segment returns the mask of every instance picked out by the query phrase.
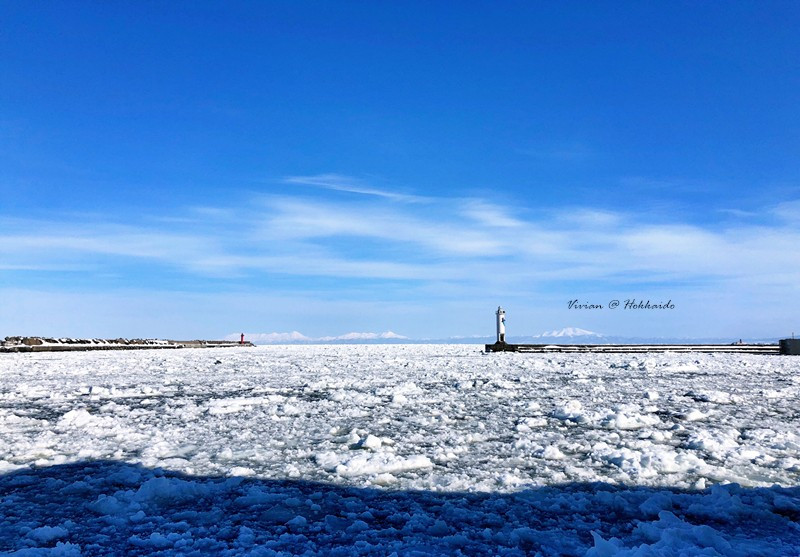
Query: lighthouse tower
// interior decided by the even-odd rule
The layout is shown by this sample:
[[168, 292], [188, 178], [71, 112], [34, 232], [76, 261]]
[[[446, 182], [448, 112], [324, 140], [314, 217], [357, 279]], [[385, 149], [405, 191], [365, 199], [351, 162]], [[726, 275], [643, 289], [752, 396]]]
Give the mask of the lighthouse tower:
[[497, 343], [505, 344], [505, 312], [502, 307], [499, 306], [496, 312], [497, 320]]

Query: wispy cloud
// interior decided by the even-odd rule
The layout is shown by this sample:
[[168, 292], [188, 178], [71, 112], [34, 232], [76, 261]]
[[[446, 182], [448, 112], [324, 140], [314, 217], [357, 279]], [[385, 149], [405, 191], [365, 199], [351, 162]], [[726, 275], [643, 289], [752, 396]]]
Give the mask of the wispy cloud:
[[[682, 222], [677, 214], [667, 223], [648, 223], [635, 213], [575, 207], [548, 212], [500, 205], [493, 201], [476, 198], [443, 199], [434, 204], [397, 203], [397, 198], [365, 186], [368, 195], [345, 199], [303, 195], [264, 196], [246, 206], [214, 207], [188, 207], [169, 222], [147, 219], [125, 225], [99, 222], [83, 223], [70, 219], [41, 221], [20, 219], [0, 219], [0, 271], [10, 272], [85, 269], [113, 272], [119, 265], [137, 261], [172, 269], [201, 280], [207, 277], [232, 281], [274, 276], [331, 277], [343, 288], [352, 286], [347, 280], [403, 281], [429, 287], [431, 292], [462, 291], [467, 284], [473, 291], [521, 290], [566, 281], [589, 281], [609, 285], [647, 281], [696, 282], [745, 285], [778, 284], [795, 293], [800, 282], [800, 259], [791, 257], [800, 241], [800, 231], [797, 226], [800, 201], [790, 201], [764, 210], [768, 223], [720, 228]], [[347, 184], [347, 180], [337, 174], [303, 178], [308, 182]]]
[[302, 199], [275, 198], [266, 201], [274, 214], [264, 223], [264, 236], [286, 240], [306, 240], [337, 237], [342, 238], [359, 238], [380, 240], [396, 244], [416, 245], [430, 250], [423, 253], [478, 255], [491, 252], [502, 253], [503, 244], [488, 227], [478, 227], [459, 218], [445, 200], [432, 215], [422, 215], [415, 211], [388, 205], [376, 205], [348, 204]]
[[793, 200], [780, 203], [771, 211], [776, 217], [785, 222], [794, 225], [800, 225], [800, 200]]
[[495, 205], [482, 200], [476, 200], [472, 199], [463, 203], [462, 214], [482, 225], [493, 228], [518, 228], [524, 226], [524, 222], [512, 216], [506, 208]]
[[718, 212], [732, 216], [738, 218], [747, 218], [749, 219], [761, 216], [763, 214], [756, 211], [750, 210], [746, 210], [735, 208], [725, 208], [723, 209], [719, 209]]
[[284, 183], [308, 186], [336, 191], [380, 197], [397, 201], [410, 202], [427, 202], [432, 199], [423, 196], [411, 195], [379, 189], [370, 186], [361, 180], [354, 177], [331, 173], [305, 176], [290, 176], [283, 179]]

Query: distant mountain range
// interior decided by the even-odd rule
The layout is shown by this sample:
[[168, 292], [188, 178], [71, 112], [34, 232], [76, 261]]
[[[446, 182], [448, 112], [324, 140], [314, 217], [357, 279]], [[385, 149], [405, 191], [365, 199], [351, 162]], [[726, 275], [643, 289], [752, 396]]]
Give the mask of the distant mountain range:
[[[245, 339], [257, 344], [280, 343], [305, 342], [314, 340], [299, 332], [298, 331], [280, 333], [276, 332], [270, 333], [245, 333]], [[225, 337], [226, 340], [236, 340], [241, 335], [237, 334], [232, 334]]]
[[583, 329], [571, 327], [567, 327], [560, 330], [556, 330], [548, 332], [545, 332], [539, 335], [533, 335], [533, 338], [566, 338], [585, 337], [604, 338], [604, 335]]
[[353, 332], [338, 336], [331, 336], [321, 337], [316, 340], [328, 342], [332, 341], [375, 340], [410, 340], [408, 337], [400, 335], [391, 331], [387, 331], [382, 333], [358, 332]]
[[[370, 332], [353, 332], [336, 336], [310, 337], [296, 331], [291, 332], [255, 333], [245, 333], [245, 339], [256, 344], [311, 344], [315, 343], [334, 344], [398, 344], [402, 343], [417, 344], [493, 344], [497, 338], [493, 335], [482, 335], [415, 339], [389, 331], [380, 333]], [[507, 342], [514, 344], [704, 344], [726, 344], [736, 342], [740, 338], [716, 337], [690, 338], [686, 337], [635, 337], [611, 336], [575, 327], [568, 327], [530, 336], [507, 336]], [[745, 343], [776, 343], [778, 339], [774, 338], [742, 338]], [[241, 336], [237, 333], [226, 336], [226, 340], [238, 341]]]
[[[339, 336], [309, 337], [297, 331], [285, 333], [274, 332], [272, 333], [245, 333], [245, 339], [256, 344], [312, 343], [350, 343], [373, 342], [387, 342], [412, 341], [408, 337], [400, 335], [391, 331], [379, 333], [369, 332], [352, 332]], [[238, 340], [241, 334], [231, 334], [226, 336], [226, 340]]]

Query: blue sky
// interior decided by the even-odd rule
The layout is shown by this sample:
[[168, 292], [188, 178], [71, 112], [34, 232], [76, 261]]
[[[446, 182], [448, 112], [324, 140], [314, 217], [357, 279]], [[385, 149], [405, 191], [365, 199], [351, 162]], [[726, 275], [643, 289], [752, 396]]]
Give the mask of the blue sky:
[[[414, 338], [493, 334], [493, 311], [499, 303], [507, 307], [509, 334], [524, 335], [570, 326], [624, 336], [777, 337], [800, 331], [800, 123], [799, 4], [791, 2], [665, 3], [390, 3], [320, 2], [122, 4], [4, 2], [0, 51], [0, 335], [218, 337], [237, 332], [300, 332], [311, 337], [387, 329]], [[568, 310], [568, 300], [599, 304], [628, 299], [674, 302], [676, 309], [658, 312]]]

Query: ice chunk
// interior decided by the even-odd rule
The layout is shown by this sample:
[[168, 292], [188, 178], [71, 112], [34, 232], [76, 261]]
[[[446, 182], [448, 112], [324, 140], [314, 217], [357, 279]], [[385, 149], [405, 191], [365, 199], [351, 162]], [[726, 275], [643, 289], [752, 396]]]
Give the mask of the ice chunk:
[[656, 416], [652, 414], [642, 414], [639, 406], [634, 404], [622, 404], [615, 406], [614, 411], [606, 415], [601, 421], [601, 426], [611, 429], [631, 430], [656, 425], [660, 423], [660, 419]]
[[378, 473], [371, 481], [372, 484], [382, 486], [388, 486], [394, 484], [398, 481], [396, 477], [392, 474], [388, 473]]
[[51, 526], [44, 526], [33, 529], [26, 535], [40, 544], [48, 544], [55, 540], [66, 537], [69, 533], [66, 529], [60, 526], [53, 527]]
[[360, 438], [355, 445], [356, 448], [372, 450], [376, 450], [380, 448], [383, 443], [381, 439], [371, 434], [369, 434], [364, 437]]
[[556, 406], [552, 413], [553, 417], [557, 418], [557, 419], [566, 421], [583, 422], [587, 421], [583, 406], [581, 402], [577, 400], [569, 400]]
[[59, 430], [64, 430], [72, 428], [81, 427], [92, 423], [96, 419], [86, 410], [81, 408], [71, 410], [64, 414], [58, 421], [56, 427]]
[[529, 432], [536, 428], [546, 427], [547, 423], [546, 418], [542, 417], [528, 417], [520, 420], [515, 427], [516, 430], [521, 433]]
[[731, 428], [725, 429], [717, 429], [713, 430], [703, 429], [690, 434], [685, 443], [686, 448], [704, 451], [715, 458], [723, 460], [727, 453], [739, 450], [739, 445], [738, 440], [740, 436], [739, 431]]
[[402, 457], [387, 453], [378, 453], [373, 455], [359, 455], [349, 459], [336, 467], [336, 473], [341, 476], [346, 477], [360, 476], [364, 475], [393, 474], [415, 470], [433, 468], [433, 463], [428, 457], [421, 455], [415, 455], [407, 457]]
[[314, 455], [314, 458], [317, 464], [324, 470], [329, 471], [334, 471], [341, 461], [339, 457], [336, 453], [329, 451], [324, 451], [326, 452], [321, 452]]
[[257, 473], [252, 468], [239, 466], [235, 466], [230, 469], [229, 475], [234, 476], [252, 476]]
[[308, 524], [308, 522], [306, 518], [300, 515], [298, 515], [285, 523], [291, 532], [299, 532], [305, 530]]
[[396, 406], [400, 406], [405, 404], [408, 402], [408, 398], [403, 394], [401, 393], [397, 393], [392, 396], [392, 402], [391, 400], [392, 405]]

